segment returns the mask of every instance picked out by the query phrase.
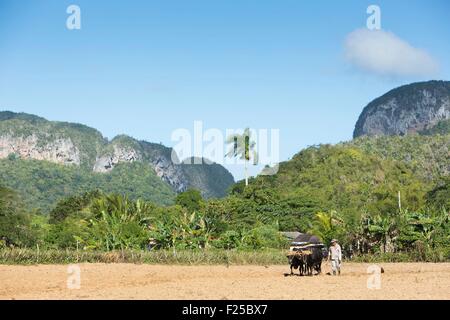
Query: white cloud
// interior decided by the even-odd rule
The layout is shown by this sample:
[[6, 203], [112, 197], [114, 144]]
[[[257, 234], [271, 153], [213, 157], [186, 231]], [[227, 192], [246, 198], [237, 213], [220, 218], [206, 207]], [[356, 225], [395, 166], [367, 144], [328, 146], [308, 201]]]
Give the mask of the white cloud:
[[358, 29], [348, 35], [345, 42], [345, 55], [349, 62], [364, 70], [382, 75], [391, 76], [434, 76], [438, 71], [438, 63], [424, 50], [416, 48], [392, 33], [381, 30]]

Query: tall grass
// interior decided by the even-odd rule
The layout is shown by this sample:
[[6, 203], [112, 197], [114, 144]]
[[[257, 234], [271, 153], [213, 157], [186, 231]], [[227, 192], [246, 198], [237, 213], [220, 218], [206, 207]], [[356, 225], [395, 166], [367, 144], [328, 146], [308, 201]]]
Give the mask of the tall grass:
[[47, 250], [21, 249], [18, 248], [14, 249], [0, 249], [0, 264], [16, 265], [51, 264], [94, 263], [120, 263], [178, 265], [267, 265], [286, 264], [287, 262], [285, 251], [279, 250], [248, 251], [206, 250], [191, 250], [176, 251], [170, 250], [150, 251], [118, 251], [106, 252], [86, 251], [64, 250]]
[[356, 257], [351, 261], [355, 262], [373, 263], [382, 262], [389, 262], [393, 263], [400, 262], [430, 262], [435, 263], [450, 262], [450, 250], [442, 248], [441, 249], [427, 250], [426, 252], [414, 251], [410, 251], [394, 253], [385, 253], [369, 254]]
[[[120, 263], [174, 265], [283, 265], [287, 264], [286, 251], [274, 249], [266, 250], [245, 251], [241, 250], [188, 250], [176, 251], [170, 250], [146, 251], [113, 251], [109, 252], [93, 251], [59, 250], [41, 250], [21, 248], [8, 249], [0, 249], [0, 264], [13, 265], [58, 264], [91, 263]], [[450, 261], [449, 250], [436, 250], [428, 252], [426, 256], [414, 251], [402, 253], [384, 254], [374, 254], [355, 257], [351, 262], [377, 263], [378, 262], [446, 262]]]

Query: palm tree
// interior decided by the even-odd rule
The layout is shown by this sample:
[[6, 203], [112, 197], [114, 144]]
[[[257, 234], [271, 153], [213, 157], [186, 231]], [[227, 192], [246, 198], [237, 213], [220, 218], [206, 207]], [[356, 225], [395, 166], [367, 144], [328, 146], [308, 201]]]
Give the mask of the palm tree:
[[248, 163], [252, 157], [255, 165], [258, 163], [258, 159], [257, 154], [255, 150], [256, 142], [251, 140], [251, 133], [249, 128], [245, 128], [243, 135], [239, 134], [230, 135], [227, 139], [227, 144], [231, 146], [231, 150], [225, 156], [230, 157], [239, 158], [244, 160], [245, 168], [245, 185], [248, 186]]

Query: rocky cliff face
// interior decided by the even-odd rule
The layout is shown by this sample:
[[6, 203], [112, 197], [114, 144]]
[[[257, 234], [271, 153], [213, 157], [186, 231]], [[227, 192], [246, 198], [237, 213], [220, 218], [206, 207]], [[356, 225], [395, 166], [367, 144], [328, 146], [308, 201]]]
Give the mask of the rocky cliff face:
[[0, 160], [12, 155], [24, 159], [43, 160], [64, 165], [73, 165], [97, 173], [111, 173], [119, 163], [141, 162], [152, 167], [156, 175], [176, 192], [182, 192], [190, 188], [198, 188], [206, 197], [216, 197], [223, 196], [226, 190], [234, 181], [232, 176], [224, 167], [217, 165], [210, 167], [206, 164], [199, 165], [195, 172], [181, 164], [173, 164], [172, 159], [172, 149], [164, 146], [143, 141], [138, 141], [130, 137], [122, 135], [108, 141], [95, 130], [81, 125], [66, 123], [53, 122], [31, 115], [8, 112], [0, 112]]
[[[156, 158], [151, 162], [157, 174], [162, 180], [166, 182], [173, 187], [176, 192], [183, 192], [187, 190], [190, 185], [189, 181], [181, 167], [179, 165], [175, 165], [171, 160], [161, 155]], [[203, 193], [207, 192], [207, 190], [202, 190]]]
[[96, 159], [93, 169], [94, 172], [105, 173], [112, 171], [117, 164], [122, 163], [131, 163], [142, 160], [142, 156], [135, 150], [131, 148], [123, 148], [114, 145], [112, 154], [103, 155]]
[[0, 135], [0, 159], [5, 158], [12, 154], [24, 159], [46, 160], [55, 163], [67, 165], [80, 165], [80, 153], [74, 144], [70, 139], [61, 138], [47, 143], [41, 142], [35, 134], [25, 137], [22, 136], [16, 137], [7, 134], [5, 135]]
[[430, 129], [443, 120], [450, 119], [450, 81], [429, 81], [431, 82], [415, 83], [397, 88], [378, 98], [365, 107], [356, 125], [354, 133], [355, 138], [360, 136], [391, 135], [404, 135]]

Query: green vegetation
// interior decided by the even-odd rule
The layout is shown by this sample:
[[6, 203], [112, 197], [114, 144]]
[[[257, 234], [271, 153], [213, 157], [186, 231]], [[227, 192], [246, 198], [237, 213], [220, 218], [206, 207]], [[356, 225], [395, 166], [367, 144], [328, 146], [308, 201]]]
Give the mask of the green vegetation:
[[48, 213], [58, 201], [70, 195], [78, 195], [90, 190], [100, 190], [106, 193], [128, 194], [134, 199], [140, 198], [163, 205], [174, 203], [175, 193], [170, 186], [159, 178], [151, 166], [139, 162], [118, 164], [112, 172], [107, 174], [95, 173], [72, 166], [59, 165], [45, 161], [29, 160], [22, 160], [14, 158], [0, 159], [0, 179], [3, 185], [16, 191], [23, 200], [26, 208], [37, 209], [44, 213]]
[[[42, 249], [62, 249], [91, 251], [138, 250], [148, 249], [154, 241], [153, 249], [164, 249], [179, 250], [190, 249], [194, 250], [205, 249], [232, 249], [236, 248], [243, 249], [282, 248], [287, 244], [280, 234], [278, 227], [274, 225], [257, 225], [231, 229], [227, 225], [226, 217], [215, 214], [210, 208], [205, 207], [209, 205], [194, 196], [198, 193], [190, 191], [185, 195], [179, 196], [178, 201], [186, 207], [178, 205], [162, 207], [140, 200], [131, 200], [126, 197], [118, 195], [108, 195], [97, 192], [93, 192], [60, 201], [52, 211], [48, 220], [41, 219], [41, 215], [35, 215], [33, 221], [34, 228], [31, 222], [23, 223], [21, 227], [25, 229], [35, 229], [32, 240], [27, 242], [28, 233], [23, 235], [23, 239], [17, 236], [15, 230], [5, 230], [2, 235], [10, 239], [15, 238], [13, 242], [23, 247], [33, 247], [37, 245]], [[9, 200], [9, 193], [5, 191], [2, 209], [6, 214], [12, 205], [6, 201], [18, 201], [14, 199]], [[20, 212], [11, 212], [10, 216], [18, 218]], [[192, 210], [198, 206], [199, 210]]]
[[[245, 188], [243, 182], [236, 184], [228, 198], [215, 204], [215, 210], [229, 214], [229, 220], [238, 224], [251, 224], [257, 221], [268, 223], [278, 222], [281, 230], [299, 230], [317, 234], [326, 242], [335, 237], [341, 239], [347, 250], [352, 249], [355, 255], [401, 253], [413, 258], [415, 252], [422, 251], [422, 259], [450, 259], [449, 246], [449, 224], [448, 220], [450, 189], [447, 170], [450, 166], [448, 155], [449, 136], [422, 137], [417, 135], [404, 137], [362, 138], [345, 144], [314, 146], [302, 151], [290, 161], [280, 165], [279, 173], [275, 176], [262, 176], [252, 180], [249, 187]], [[413, 236], [409, 234], [414, 226], [419, 229]], [[403, 209], [399, 210], [399, 192]]]
[[[118, 164], [110, 173], [96, 173], [89, 169], [79, 168], [75, 166], [65, 166], [45, 161], [31, 160], [22, 160], [12, 154], [7, 159], [0, 159], [0, 180], [4, 186], [8, 187], [18, 192], [28, 209], [37, 209], [47, 213], [59, 199], [78, 195], [87, 190], [100, 190], [106, 193], [128, 194], [133, 200], [139, 198], [162, 205], [172, 204], [177, 194], [170, 185], [157, 176], [153, 167], [143, 162], [123, 163]], [[204, 194], [206, 198], [225, 196], [224, 191], [233, 181], [228, 171], [216, 164], [210, 165], [183, 165], [189, 184], [193, 188], [207, 190]]]
[[17, 194], [13, 191], [4, 187], [0, 187], [0, 248], [5, 245], [7, 245], [7, 242], [24, 247], [31, 246], [36, 242], [36, 235], [37, 233], [32, 224], [32, 217], [24, 212]]
[[[73, 250], [54, 250], [50, 249], [44, 250], [29, 249], [25, 248], [5, 249], [0, 249], [0, 264], [15, 265], [58, 264], [91, 263], [123, 263], [165, 265], [256, 265], [264, 266], [273, 265], [286, 265], [286, 250], [279, 250], [275, 249], [267, 250], [224, 250], [220, 249], [204, 250], [183, 250], [179, 251], [167, 250], [145, 251], [141, 250], [137, 251], [126, 250], [122, 251], [113, 251], [109, 252]], [[425, 260], [417, 254], [413, 252], [399, 253], [385, 254], [379, 253], [362, 255], [353, 258], [352, 262], [375, 263], [386, 262], [386, 263], [409, 262], [440, 262], [445, 261], [445, 257], [438, 253], [431, 256]]]
[[439, 122], [434, 126], [431, 128], [424, 130], [419, 133], [422, 135], [435, 135], [439, 134], [441, 135], [445, 135], [450, 133], [450, 119], [446, 120], [443, 120]]
[[384, 160], [394, 160], [406, 164], [412, 171], [412, 172], [423, 180], [432, 181], [444, 176], [450, 175], [450, 159], [449, 155], [450, 149], [450, 133], [445, 135], [422, 136], [415, 134], [402, 137], [400, 136], [384, 136], [376, 138], [370, 137], [362, 137], [343, 144], [344, 146], [355, 147], [366, 153]]
[[450, 176], [446, 176], [439, 179], [434, 187], [427, 195], [427, 203], [430, 207], [439, 208], [441, 207], [446, 209], [450, 208]]
[[296, 230], [307, 231], [319, 235], [326, 243], [333, 238], [341, 239], [345, 249], [357, 255], [402, 254], [415, 259], [441, 261], [450, 259], [450, 234], [449, 211], [450, 187], [447, 170], [450, 166], [450, 160], [448, 156], [449, 135], [424, 137], [416, 135], [405, 137], [362, 138], [344, 144], [314, 146], [302, 151], [287, 162], [281, 164], [278, 174], [274, 176], [261, 176], [252, 180], [249, 187], [243, 188], [243, 181], [234, 186], [229, 197], [215, 206], [224, 212], [234, 212], [230, 220], [249, 224], [262, 220], [265, 224], [279, 222], [281, 230]]
[[[281, 164], [277, 175], [252, 178], [246, 188], [244, 180], [235, 184], [225, 199], [203, 199], [198, 191], [193, 189], [176, 196], [167, 188], [167, 194], [172, 200], [161, 205], [162, 198], [153, 198], [161, 193], [162, 183], [148, 167], [141, 163], [120, 165], [109, 174], [97, 174], [93, 178], [69, 167], [58, 166], [58, 171], [46, 169], [47, 162], [18, 160], [13, 157], [0, 161], [1, 182], [9, 188], [0, 188], [0, 247], [0, 263], [69, 263], [77, 261], [155, 263], [208, 264], [285, 263], [283, 251], [289, 246], [280, 231], [298, 231], [314, 233], [327, 243], [333, 238], [339, 238], [346, 253], [352, 253], [357, 261], [450, 261], [450, 226], [449, 207], [450, 191], [448, 147], [449, 135], [424, 136], [416, 135], [404, 137], [362, 138], [343, 144], [314, 146], [301, 151], [289, 161]], [[28, 210], [34, 204], [23, 200], [39, 194], [46, 194], [50, 205], [40, 211]], [[73, 187], [75, 196], [64, 197], [64, 189]], [[16, 179], [28, 179], [30, 185], [15, 184]], [[142, 184], [147, 186], [153, 178], [155, 182], [151, 189], [142, 189]], [[36, 196], [33, 203], [38, 203], [42, 200]]]
[[191, 164], [187, 164], [183, 163], [180, 165], [187, 179], [189, 188], [203, 191], [202, 192], [202, 196], [207, 199], [216, 198], [222, 198], [227, 195], [227, 191], [234, 183], [234, 178], [224, 167], [218, 164], [209, 162], [205, 159], [203, 159], [203, 165], [194, 164], [195, 158], [191, 158]]
[[187, 191], [179, 194], [174, 202], [178, 205], [184, 208], [190, 212], [196, 212], [200, 211], [202, 205], [203, 199], [201, 194], [198, 190], [192, 189], [191, 189]]
[[281, 265], [286, 263], [285, 251], [277, 250], [243, 251], [231, 250], [186, 250], [178, 251], [168, 250], [146, 251], [132, 251], [128, 250], [107, 252], [89, 251], [63, 250], [45, 250], [41, 251], [30, 249], [0, 249], [0, 264], [19, 264], [24, 265], [47, 264], [99, 263], [124, 263], [170, 265], [260, 265], [264, 266], [271, 265]]
[[249, 214], [248, 221], [254, 221], [259, 215], [265, 222], [278, 220], [283, 230], [307, 230], [312, 227], [311, 222], [317, 212], [328, 212], [333, 210], [351, 219], [357, 221], [362, 213], [381, 214], [398, 211], [398, 192], [400, 191], [405, 205], [413, 210], [418, 210], [424, 206], [426, 192], [432, 188], [432, 184], [421, 180], [405, 163], [389, 160], [384, 160], [364, 153], [359, 149], [342, 145], [334, 146], [325, 146], [308, 148], [297, 155], [289, 162], [281, 164], [277, 176], [262, 176], [252, 181], [249, 187], [243, 189], [240, 182], [233, 189], [230, 198], [234, 198], [232, 203], [237, 204], [242, 208], [241, 216]]

